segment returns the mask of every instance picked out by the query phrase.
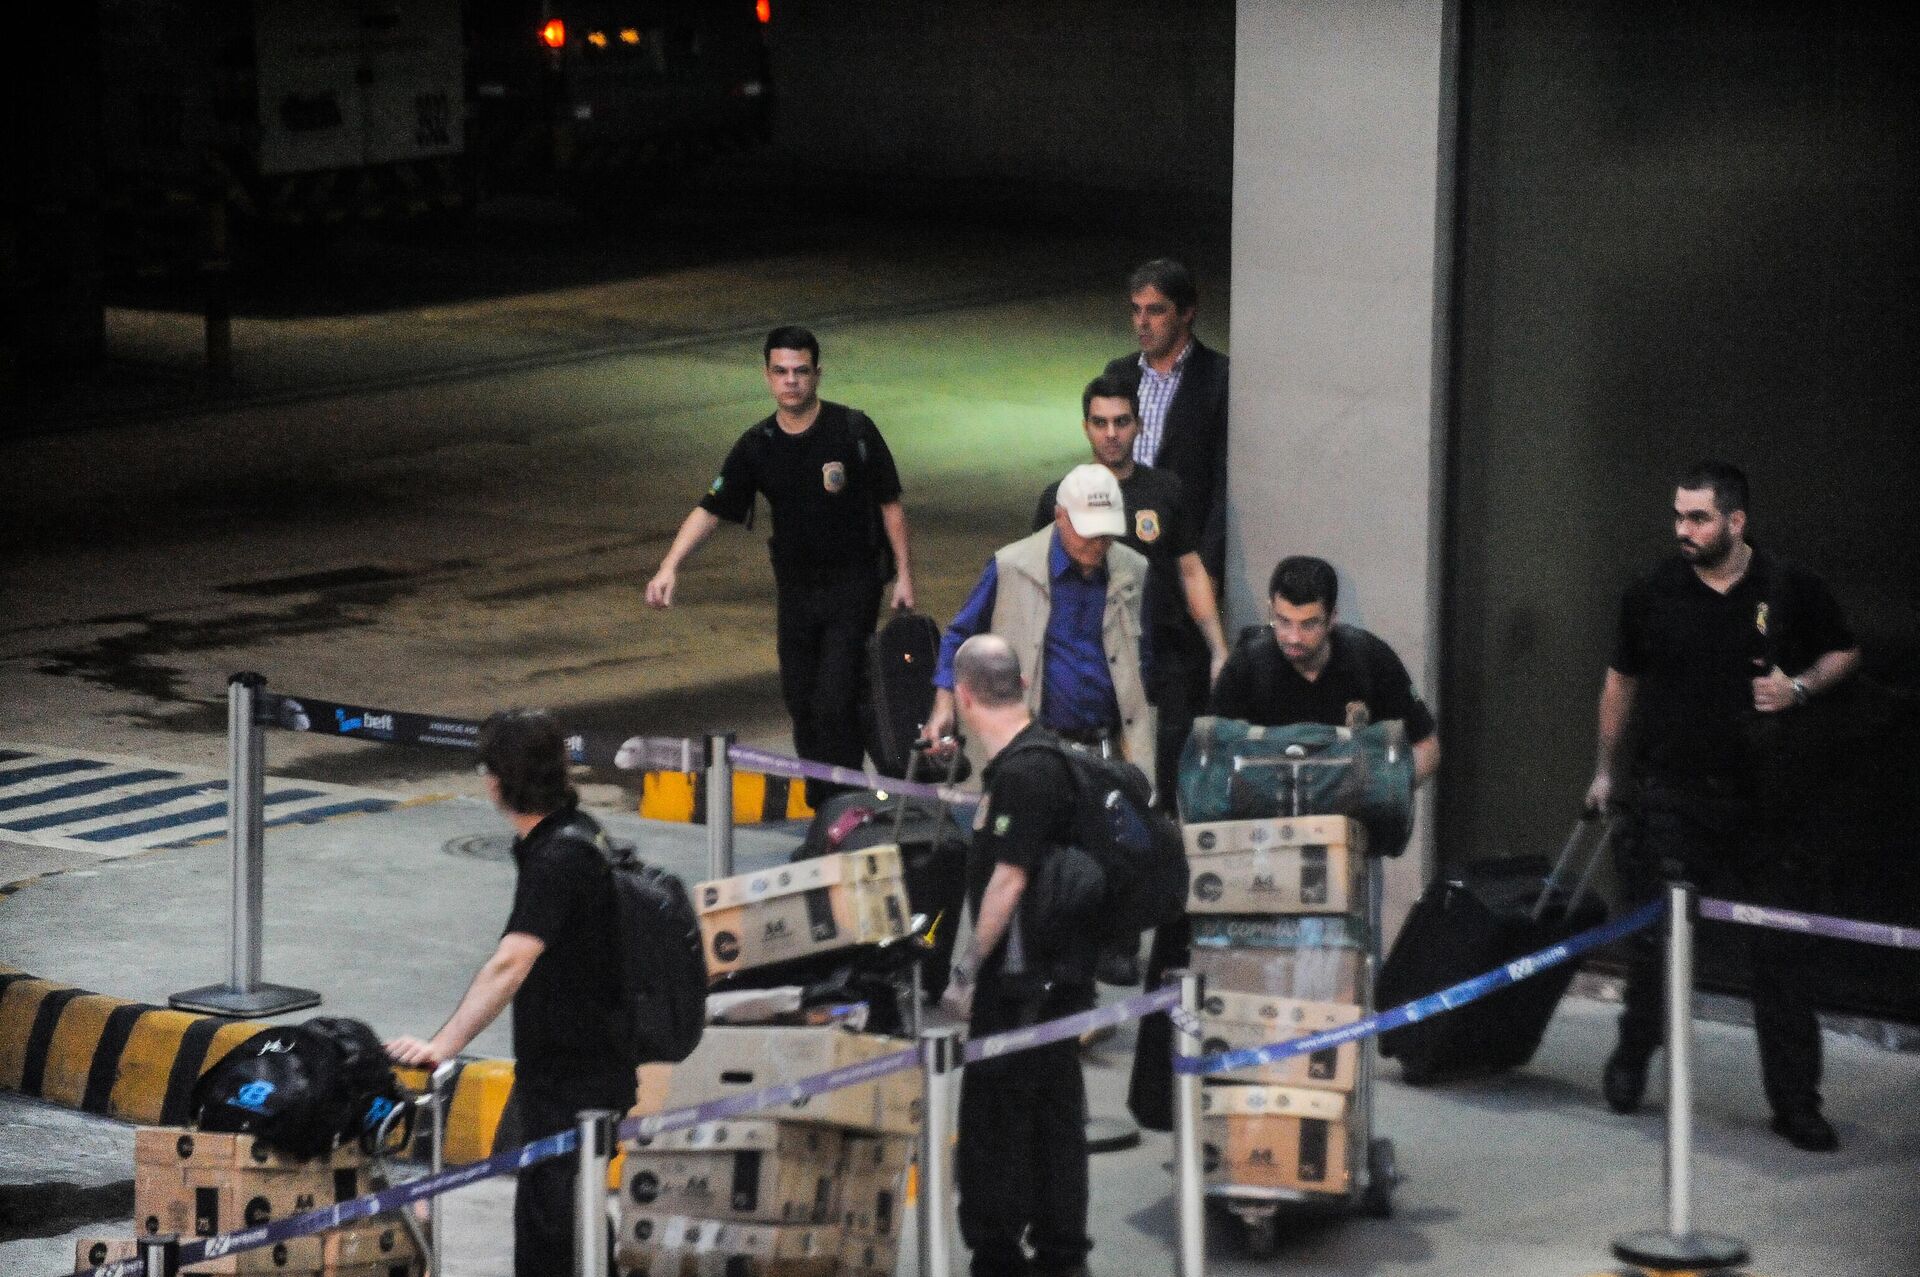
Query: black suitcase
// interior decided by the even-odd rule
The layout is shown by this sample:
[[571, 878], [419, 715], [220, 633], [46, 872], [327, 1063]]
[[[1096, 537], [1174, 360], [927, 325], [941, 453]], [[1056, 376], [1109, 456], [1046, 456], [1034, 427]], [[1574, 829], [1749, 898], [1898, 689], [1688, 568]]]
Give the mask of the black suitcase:
[[[803, 842], [791, 858], [796, 861], [837, 852], [858, 850], [878, 845], [897, 844], [901, 850], [905, 882], [911, 910], [937, 920], [932, 936], [933, 944], [923, 963], [923, 988], [936, 1000], [944, 991], [950, 974], [954, 942], [966, 893], [966, 855], [970, 839], [945, 802], [857, 790], [834, 796], [816, 812]], [[910, 750], [905, 770], [910, 781], [919, 769], [925, 750]], [[959, 771], [963, 751], [955, 750], [949, 764], [948, 785]]]
[[[1576, 825], [1557, 862], [1550, 866], [1544, 857], [1524, 856], [1484, 860], [1431, 885], [1412, 910], [1376, 980], [1376, 1006], [1386, 1010], [1455, 984], [1605, 922], [1607, 907], [1587, 890], [1608, 841], [1608, 824], [1590, 815]], [[1391, 1030], [1379, 1037], [1380, 1054], [1399, 1059], [1406, 1081], [1416, 1085], [1451, 1078], [1497, 1072], [1523, 1065], [1534, 1056], [1554, 1011], [1577, 970], [1579, 964], [1568, 961], [1453, 1011]], [[1589, 847], [1587, 862], [1571, 890], [1565, 885], [1573, 862], [1584, 845]]]
[[863, 705], [867, 752], [882, 775], [904, 778], [912, 756], [912, 746], [930, 713], [935, 695], [933, 677], [940, 649], [941, 629], [931, 617], [909, 610], [897, 610], [868, 641], [866, 694]]

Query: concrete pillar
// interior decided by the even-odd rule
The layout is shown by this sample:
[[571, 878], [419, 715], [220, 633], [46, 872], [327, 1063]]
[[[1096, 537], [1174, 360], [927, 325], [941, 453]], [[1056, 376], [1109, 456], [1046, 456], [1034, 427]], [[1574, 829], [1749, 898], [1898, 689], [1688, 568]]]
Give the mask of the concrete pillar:
[[[1446, 0], [1239, 0], [1237, 32], [1232, 259], [1233, 314], [1227, 603], [1234, 625], [1263, 619], [1266, 576], [1287, 553], [1318, 553], [1341, 571], [1340, 616], [1391, 642], [1446, 726], [1437, 693], [1443, 444], [1444, 294], [1450, 243], [1456, 18]], [[1430, 792], [1413, 848], [1388, 868], [1385, 918], [1391, 935], [1426, 880], [1432, 862]]]

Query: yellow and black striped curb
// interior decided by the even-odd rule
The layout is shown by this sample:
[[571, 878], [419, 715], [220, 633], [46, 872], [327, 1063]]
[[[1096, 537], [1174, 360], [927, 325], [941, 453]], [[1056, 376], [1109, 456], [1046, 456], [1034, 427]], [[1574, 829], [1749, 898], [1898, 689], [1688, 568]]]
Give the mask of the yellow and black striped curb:
[[[0, 965], [0, 1088], [85, 1112], [136, 1124], [180, 1125], [186, 1123], [191, 1092], [197, 1079], [247, 1037], [269, 1026], [261, 1022], [228, 1020], [100, 995]], [[492, 1155], [513, 1086], [514, 1068], [512, 1061], [485, 1059], [460, 1062], [448, 1110], [446, 1160], [452, 1165]], [[427, 1086], [425, 1070], [398, 1069], [401, 1083], [418, 1092]]]
[[[752, 772], [733, 773], [733, 820], [738, 824], [809, 819], [815, 812], [806, 802], [804, 782]], [[642, 817], [664, 821], [705, 823], [707, 806], [705, 773], [644, 772], [638, 814]]]

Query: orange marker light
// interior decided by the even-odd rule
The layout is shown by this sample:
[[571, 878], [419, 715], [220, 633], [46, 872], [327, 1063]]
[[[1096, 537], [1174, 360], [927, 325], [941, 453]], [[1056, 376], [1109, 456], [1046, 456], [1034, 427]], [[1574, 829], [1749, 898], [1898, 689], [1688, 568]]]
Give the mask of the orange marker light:
[[541, 28], [539, 34], [541, 41], [550, 49], [561, 49], [566, 41], [566, 27], [564, 21], [557, 17], [546, 22]]
[[605, 33], [600, 31], [593, 31], [588, 34], [587, 42], [597, 48], [606, 48], [608, 44], [608, 39]]
[[619, 31], [619, 38], [623, 44], [636, 45], [640, 42], [640, 32], [635, 28], [624, 28]]
[[756, 0], [755, 11], [758, 21], [762, 24], [770, 24], [771, 12], [771, 0]]

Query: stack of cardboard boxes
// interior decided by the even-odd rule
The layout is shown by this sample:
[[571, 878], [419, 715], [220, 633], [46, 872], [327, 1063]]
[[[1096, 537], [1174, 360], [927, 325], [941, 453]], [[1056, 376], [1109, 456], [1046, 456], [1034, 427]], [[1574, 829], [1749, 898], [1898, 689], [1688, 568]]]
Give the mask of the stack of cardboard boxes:
[[[1344, 1025], [1360, 1018], [1365, 961], [1365, 829], [1345, 816], [1309, 816], [1187, 824], [1183, 829], [1192, 873], [1188, 906], [1193, 926], [1193, 969], [1204, 977], [1203, 1040], [1206, 1054], [1255, 1047]], [[1203, 1093], [1205, 1164], [1210, 1183], [1345, 1194], [1351, 1182], [1349, 1121], [1359, 1073], [1359, 1045], [1346, 1046], [1209, 1078]]]
[[[231, 1233], [351, 1199], [369, 1192], [367, 1158], [352, 1144], [318, 1158], [294, 1159], [270, 1150], [250, 1135], [201, 1132], [177, 1127], [140, 1127], [135, 1134], [135, 1236], [81, 1239], [76, 1246], [76, 1267], [94, 1267], [136, 1256], [137, 1236], [172, 1233], [186, 1239]], [[324, 1233], [210, 1259], [183, 1270], [190, 1274], [325, 1274], [329, 1277], [420, 1277], [421, 1260], [402, 1221], [388, 1215]]]
[[[667, 1135], [630, 1141], [623, 1148], [615, 1259], [625, 1277], [835, 1277], [891, 1277], [896, 1268], [907, 1172], [917, 1147], [922, 1105], [918, 1070], [903, 1070], [866, 1084], [801, 1098], [744, 1119], [709, 1123]], [[898, 849], [880, 846], [695, 886], [710, 973], [726, 974], [904, 935], [908, 909]], [[907, 1040], [849, 1031], [839, 1024], [709, 1025], [697, 1050], [678, 1066], [643, 1068], [638, 1114], [683, 1108], [801, 1079], [912, 1047]]]

